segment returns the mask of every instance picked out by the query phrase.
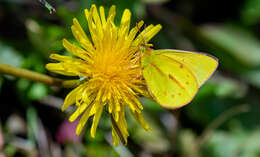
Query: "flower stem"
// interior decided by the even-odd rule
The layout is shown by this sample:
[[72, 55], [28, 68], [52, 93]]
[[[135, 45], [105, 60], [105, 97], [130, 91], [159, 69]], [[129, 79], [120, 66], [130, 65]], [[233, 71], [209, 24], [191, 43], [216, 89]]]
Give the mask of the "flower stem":
[[31, 71], [29, 70], [16, 67], [8, 65], [1, 63], [0, 64], [0, 73], [1, 73], [13, 76], [18, 77], [24, 78], [32, 81], [39, 82], [52, 86], [58, 86], [62, 87], [69, 88], [76, 86], [79, 82], [79, 80], [64, 80], [56, 78], [51, 77], [40, 73]]

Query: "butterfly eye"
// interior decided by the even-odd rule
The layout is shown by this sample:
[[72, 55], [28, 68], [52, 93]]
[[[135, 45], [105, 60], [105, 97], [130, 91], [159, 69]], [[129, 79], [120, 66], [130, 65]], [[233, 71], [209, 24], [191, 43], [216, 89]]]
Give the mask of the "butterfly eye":
[[142, 52], [146, 51], [146, 47], [145, 46], [141, 46], [140, 48]]

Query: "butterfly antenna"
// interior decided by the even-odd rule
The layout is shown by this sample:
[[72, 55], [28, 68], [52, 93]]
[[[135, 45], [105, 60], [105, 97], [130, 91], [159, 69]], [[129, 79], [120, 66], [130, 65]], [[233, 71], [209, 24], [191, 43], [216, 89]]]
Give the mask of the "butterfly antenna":
[[146, 24], [144, 27], [144, 42], [146, 46], [146, 40], [147, 42], [146, 37]]
[[[140, 31], [141, 29], [136, 22], [136, 26], [138, 30], [138, 32], [142, 38], [143, 42], [143, 43], [141, 44], [146, 45], [146, 36], [144, 37], [142, 36], [142, 32]], [[146, 27], [146, 24], [144, 27], [144, 34], [146, 34], [146, 29], [145, 31]]]
[[138, 30], [138, 33], [141, 34], [140, 29], [138, 25], [138, 23], [136, 23], [136, 26]]

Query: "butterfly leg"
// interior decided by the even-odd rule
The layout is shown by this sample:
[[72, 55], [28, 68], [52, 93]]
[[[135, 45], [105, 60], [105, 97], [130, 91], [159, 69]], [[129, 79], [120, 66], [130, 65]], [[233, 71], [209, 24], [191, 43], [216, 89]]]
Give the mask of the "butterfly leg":
[[136, 63], [141, 61], [142, 54], [141, 51], [142, 50], [138, 51], [136, 55], [138, 57], [135, 57], [135, 59], [133, 63], [132, 62], [133, 65], [138, 64]]

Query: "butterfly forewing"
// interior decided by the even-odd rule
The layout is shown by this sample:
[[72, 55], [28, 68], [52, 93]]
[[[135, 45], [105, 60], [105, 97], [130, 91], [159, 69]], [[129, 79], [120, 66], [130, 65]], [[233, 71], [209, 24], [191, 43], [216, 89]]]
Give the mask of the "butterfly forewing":
[[216, 69], [218, 65], [218, 61], [216, 58], [203, 53], [192, 52], [179, 50], [155, 50], [154, 53], [157, 53], [161, 55], [167, 56], [176, 60], [187, 66], [194, 74], [198, 82], [199, 86], [203, 85], [214, 72]]

